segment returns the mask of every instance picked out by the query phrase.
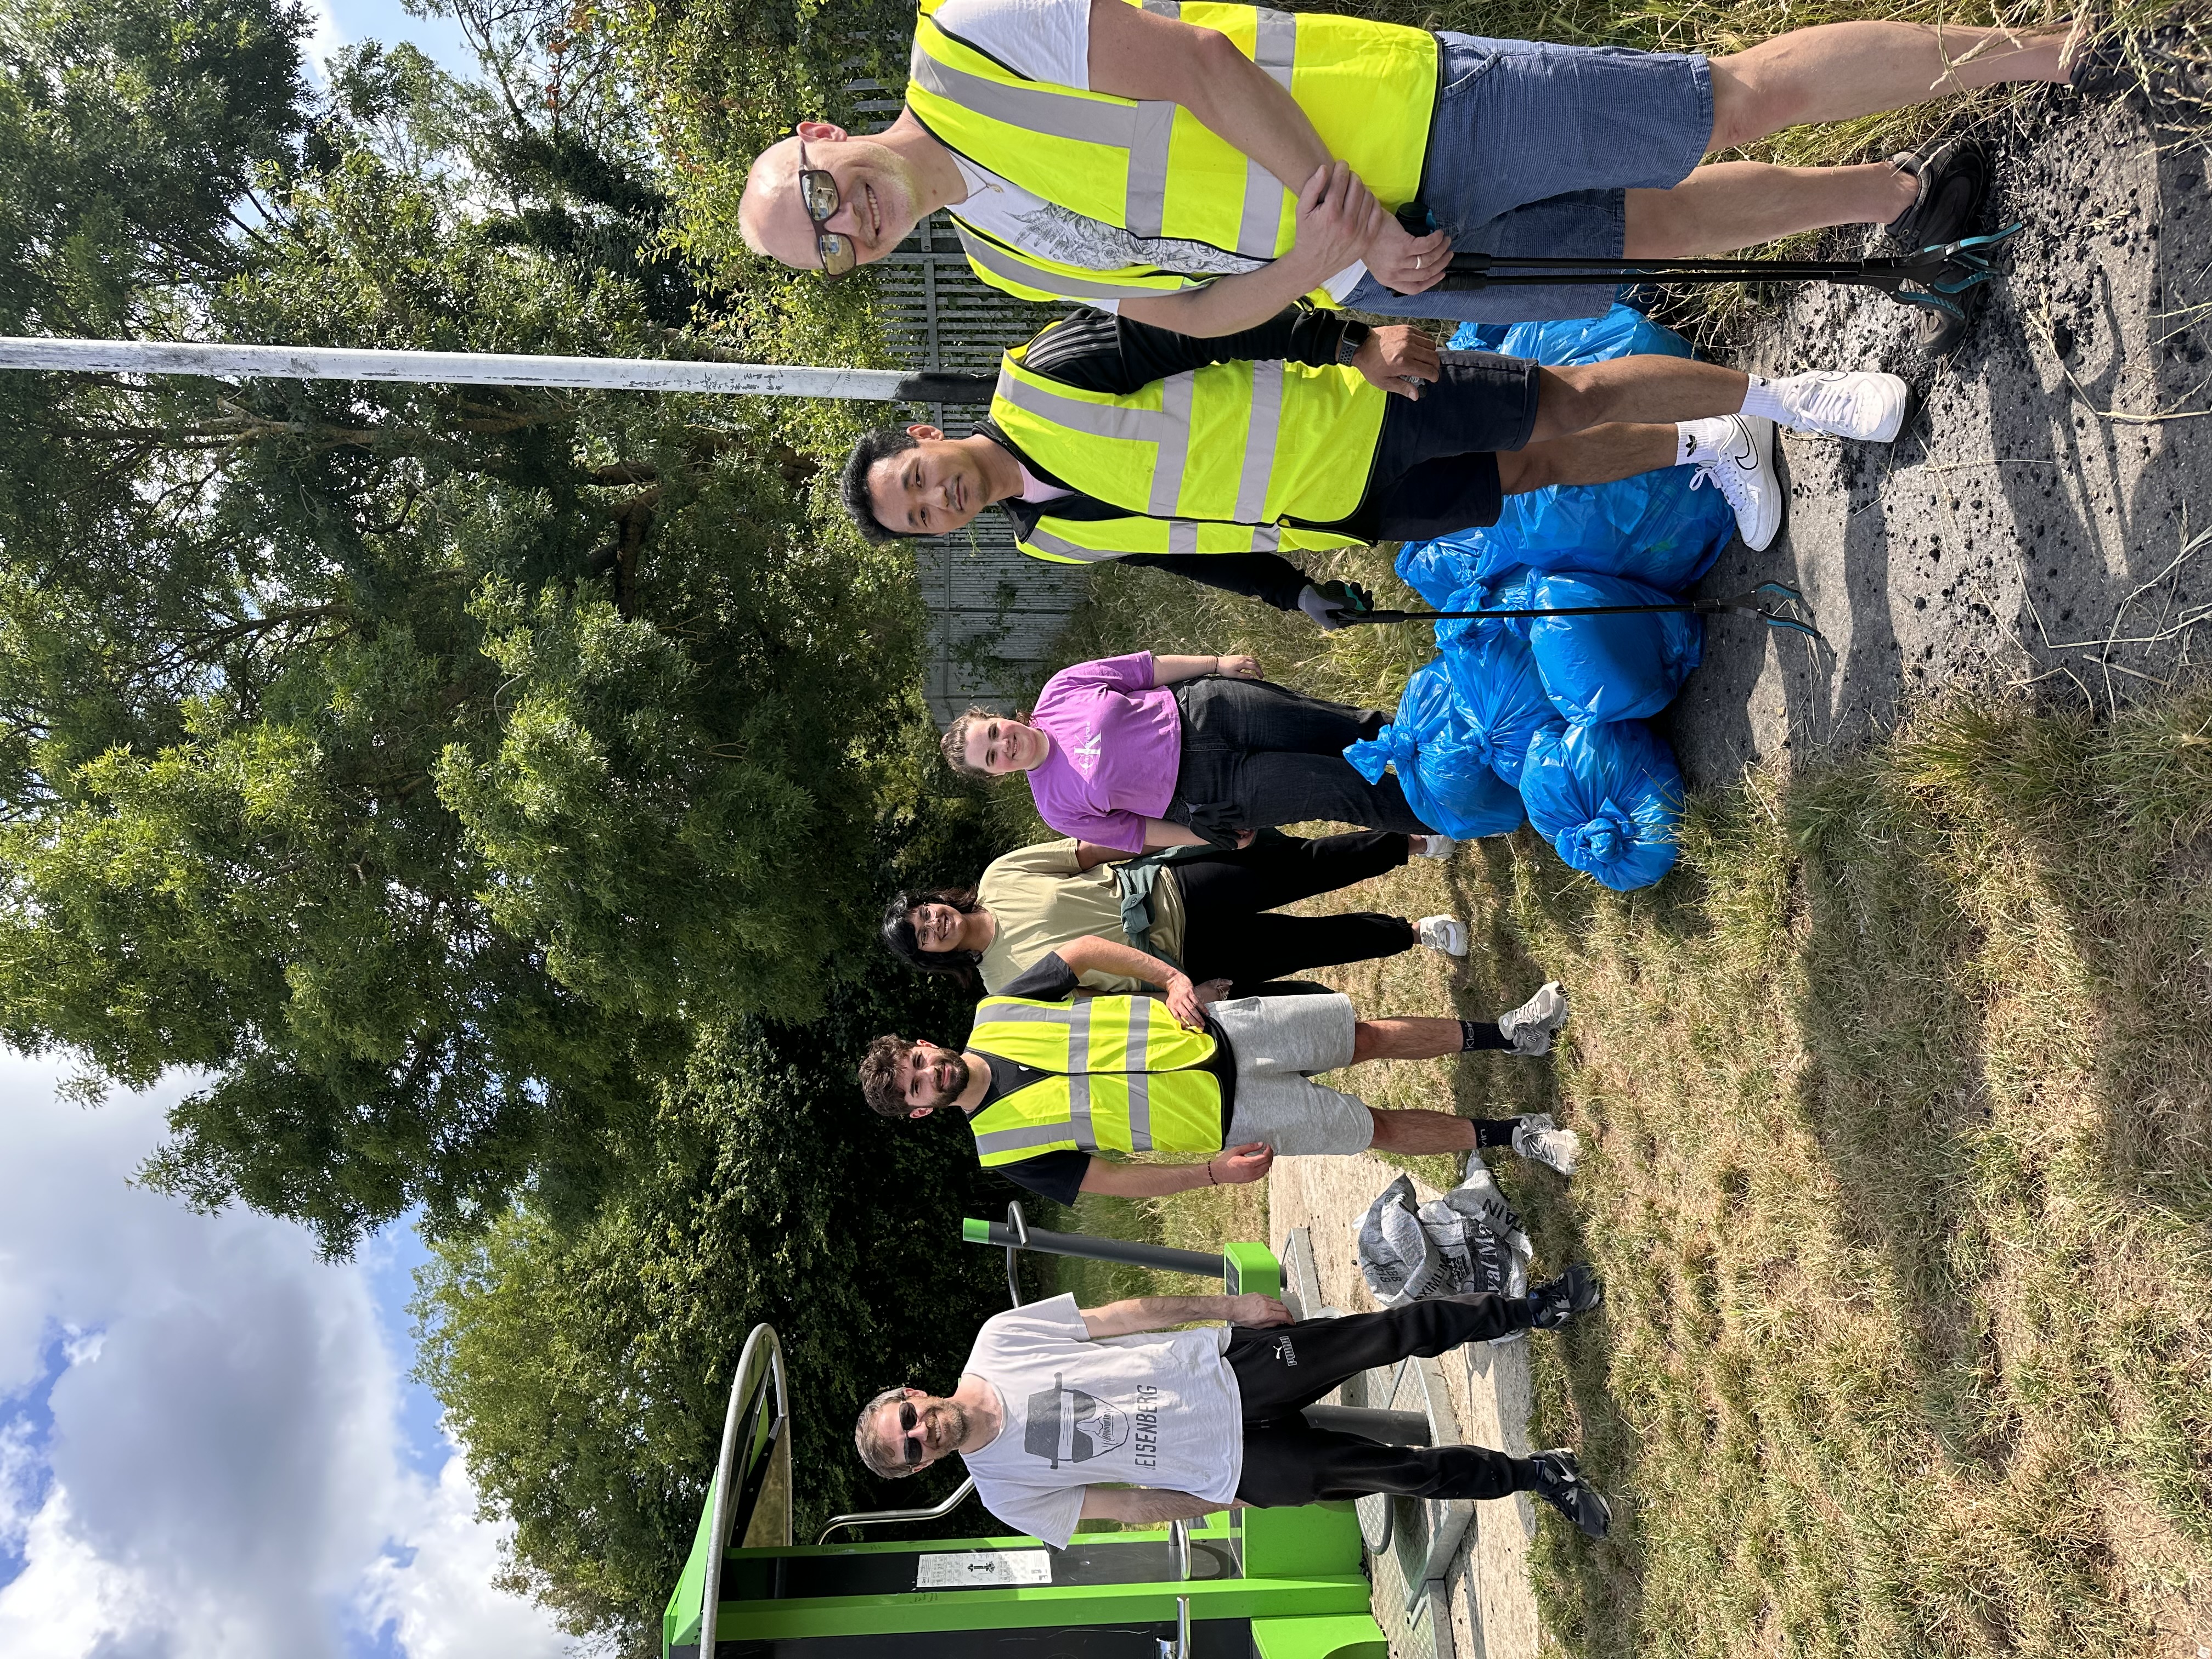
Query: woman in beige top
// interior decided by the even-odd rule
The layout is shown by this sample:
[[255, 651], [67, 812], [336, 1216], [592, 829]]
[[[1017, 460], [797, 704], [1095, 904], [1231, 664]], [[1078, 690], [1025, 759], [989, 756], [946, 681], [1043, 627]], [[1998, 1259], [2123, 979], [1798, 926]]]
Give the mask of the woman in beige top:
[[1458, 919], [1434, 915], [1417, 922], [1369, 911], [1317, 917], [1274, 914], [1275, 908], [1376, 876], [1403, 865], [1409, 855], [1445, 857], [1455, 844], [1447, 836], [1362, 832], [1312, 839], [1269, 834], [1243, 849], [1190, 848], [1162, 863], [1133, 860], [1123, 851], [1070, 839], [1033, 844], [993, 860], [975, 887], [899, 895], [887, 909], [881, 933], [887, 948], [908, 964], [994, 993], [1047, 954], [1058, 951], [1092, 990], [1129, 993], [1153, 988], [1188, 996], [1191, 983], [1222, 979], [1231, 996], [1258, 994], [1263, 986], [1306, 969], [1395, 955], [1419, 943], [1455, 957], [1466, 953], [1467, 931]]

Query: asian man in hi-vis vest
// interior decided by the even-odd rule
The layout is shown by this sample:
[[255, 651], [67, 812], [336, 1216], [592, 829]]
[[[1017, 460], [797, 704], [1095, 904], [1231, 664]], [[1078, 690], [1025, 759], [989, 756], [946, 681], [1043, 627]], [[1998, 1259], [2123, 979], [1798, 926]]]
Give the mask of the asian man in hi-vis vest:
[[[1400, 315], [1505, 321], [1595, 314], [1611, 285], [1432, 292], [1455, 248], [1496, 254], [1656, 257], [1717, 254], [1832, 224], [1881, 224], [1899, 246], [1917, 249], [1965, 234], [1990, 184], [1987, 152], [1966, 139], [1863, 165], [1812, 168], [1701, 161], [1796, 125], [1845, 120], [2014, 82], [2068, 82], [2089, 95], [2114, 96], [2140, 83], [2129, 61], [2154, 64], [2153, 91], [2201, 95], [2208, 82], [2200, 25], [2179, 21], [2121, 42], [2065, 25], [2033, 31], [1863, 21], [1802, 28], [1723, 58], [1474, 38], [1329, 15], [1175, 0], [922, 0], [902, 112], [883, 133], [864, 137], [811, 121], [757, 160], [740, 203], [740, 230], [757, 252], [835, 276], [890, 252], [928, 213], [945, 207], [982, 280], [1023, 297], [1097, 303], [1182, 333], [1212, 336], [1255, 326], [1299, 296]], [[1960, 334], [1929, 311], [1924, 343], [1947, 351]], [[1413, 234], [1399, 210], [1440, 229]]]
[[1214, 338], [1183, 336], [1086, 307], [1006, 355], [988, 418], [957, 441], [927, 424], [869, 433], [849, 458], [842, 481], [845, 507], [870, 540], [954, 532], [994, 503], [1011, 515], [1024, 552], [1066, 563], [1120, 559], [1158, 567], [1306, 614], [1329, 628], [1343, 590], [1313, 588], [1282, 553], [1430, 538], [1498, 521], [1503, 496], [1556, 484], [1595, 484], [1681, 464], [1696, 465], [1730, 504], [1747, 544], [1763, 550], [1779, 532], [1787, 496], [1774, 473], [1775, 420], [1750, 410], [1755, 398], [1784, 411], [1791, 426], [1826, 435], [1887, 442], [1898, 434], [1910, 404], [1906, 384], [1893, 374], [1823, 371], [1763, 383], [1723, 366], [1655, 353], [1555, 368], [1485, 352], [1440, 350], [1417, 327], [1367, 325], [1298, 306], [1255, 328]]

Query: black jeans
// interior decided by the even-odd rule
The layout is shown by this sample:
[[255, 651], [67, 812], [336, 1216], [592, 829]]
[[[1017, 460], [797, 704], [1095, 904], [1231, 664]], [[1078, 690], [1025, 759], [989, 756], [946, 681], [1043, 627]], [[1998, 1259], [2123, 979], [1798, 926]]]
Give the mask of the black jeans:
[[1403, 1308], [1270, 1328], [1232, 1330], [1225, 1357], [1239, 1384], [1244, 1420], [1243, 1464], [1237, 1496], [1249, 1504], [1274, 1507], [1377, 1493], [1450, 1498], [1492, 1498], [1529, 1488], [1534, 1481], [1528, 1462], [1474, 1446], [1412, 1447], [1387, 1445], [1354, 1434], [1311, 1429], [1298, 1413], [1354, 1374], [1413, 1356], [1434, 1357], [1467, 1341], [1492, 1340], [1530, 1325], [1526, 1301], [1479, 1293], [1419, 1301]]
[[1315, 916], [1269, 915], [1276, 907], [1328, 892], [1404, 866], [1410, 851], [1404, 836], [1392, 832], [1363, 832], [1317, 838], [1267, 837], [1243, 850], [1218, 850], [1171, 865], [1163, 877], [1177, 884], [1185, 914], [1184, 964], [1193, 981], [1228, 978], [1233, 996], [1255, 995], [1261, 984], [1306, 969], [1390, 956], [1412, 948], [1417, 935], [1404, 918], [1368, 912]]
[[1174, 688], [1181, 713], [1182, 753], [1175, 791], [1164, 816], [1185, 824], [1216, 845], [1232, 845], [1235, 831], [1314, 820], [1348, 822], [1373, 830], [1420, 835], [1430, 828], [1413, 814], [1393, 775], [1370, 785], [1340, 753], [1349, 744], [1376, 736], [1389, 718], [1381, 712], [1307, 697], [1272, 683], [1207, 676]]

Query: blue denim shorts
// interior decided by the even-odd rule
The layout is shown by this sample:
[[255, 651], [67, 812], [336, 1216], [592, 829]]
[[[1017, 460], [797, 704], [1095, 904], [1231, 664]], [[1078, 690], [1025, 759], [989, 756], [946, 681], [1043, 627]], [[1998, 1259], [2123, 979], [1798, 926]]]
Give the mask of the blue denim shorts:
[[[1620, 256], [1623, 249], [1626, 188], [1671, 189], [1698, 165], [1711, 142], [1713, 107], [1708, 60], [1703, 56], [1488, 39], [1442, 32], [1442, 82], [1429, 142], [1422, 199], [1457, 249], [1505, 255]], [[1343, 302], [1350, 307], [1383, 314], [1492, 322], [1554, 319], [1600, 314], [1610, 303], [1618, 284], [1493, 288], [1471, 292], [1396, 295], [1368, 276]]]

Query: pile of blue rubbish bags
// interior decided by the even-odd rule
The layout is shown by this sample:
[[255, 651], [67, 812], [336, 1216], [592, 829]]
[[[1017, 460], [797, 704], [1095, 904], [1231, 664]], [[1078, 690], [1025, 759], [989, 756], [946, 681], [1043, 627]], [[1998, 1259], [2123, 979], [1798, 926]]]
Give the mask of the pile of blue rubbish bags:
[[[1683, 787], [1671, 749], [1645, 722], [1669, 702], [1701, 657], [1702, 619], [1679, 612], [1621, 616], [1460, 620], [1434, 624], [1438, 654], [1411, 677], [1391, 725], [1345, 754], [1371, 782], [1393, 767], [1413, 810], [1430, 825], [1461, 839], [1511, 832], [1527, 819], [1571, 866], [1619, 890], [1656, 883], [1674, 863]], [[1397, 573], [1437, 610], [1525, 610], [1662, 603], [1684, 595], [1735, 533], [1732, 508], [1686, 465], [1599, 486], [1558, 486], [1508, 497], [1498, 524], [1403, 547]], [[1646, 352], [1691, 356], [1686, 342], [1636, 311], [1618, 304], [1602, 318], [1509, 326], [1463, 325], [1449, 343], [1561, 365]]]

